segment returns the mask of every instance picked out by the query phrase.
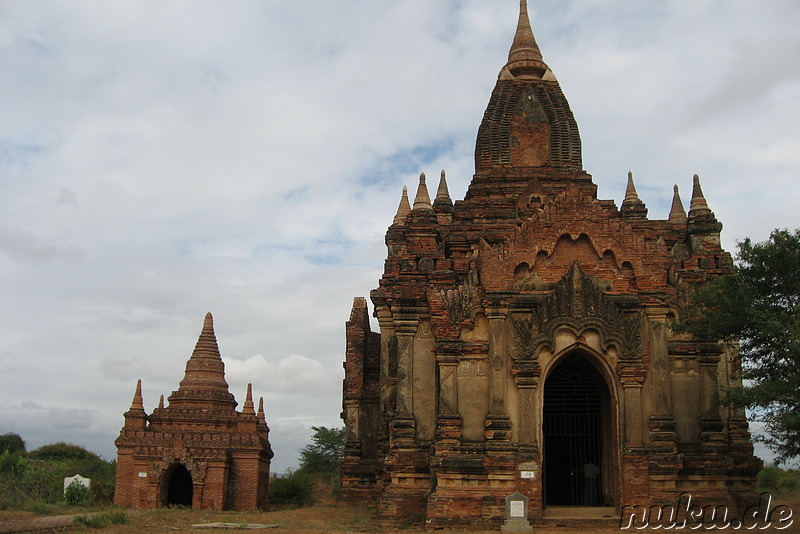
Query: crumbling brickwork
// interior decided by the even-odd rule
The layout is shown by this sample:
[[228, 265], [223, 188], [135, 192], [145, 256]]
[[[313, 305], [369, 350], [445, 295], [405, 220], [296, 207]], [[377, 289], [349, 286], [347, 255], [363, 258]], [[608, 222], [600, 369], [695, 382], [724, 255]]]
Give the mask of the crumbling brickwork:
[[213, 327], [212, 316], [208, 314], [194, 351], [187, 363], [185, 377], [169, 398], [167, 407], [162, 396], [158, 407], [149, 415], [144, 410], [140, 380], [137, 385], [131, 407], [125, 414], [125, 425], [116, 441], [118, 456], [115, 495], [115, 505], [134, 508], [151, 508], [170, 505], [181, 505], [201, 509], [226, 510], [247, 510], [267, 507], [270, 462], [273, 455], [268, 438], [269, 430], [265, 417], [262, 398], [256, 413], [250, 384], [242, 411], [235, 411], [237, 404], [229, 390]]
[[675, 503], [680, 492], [691, 492], [696, 502], [736, 507], [752, 496], [760, 461], [754, 457], [744, 414], [718, 405], [718, 389], [731, 383], [732, 355], [720, 344], [676, 334], [670, 327], [687, 312], [692, 283], [730, 272], [733, 260], [720, 246], [720, 225], [708, 205], [695, 175], [688, 216], [676, 191], [668, 219], [651, 220], [629, 174], [626, 195], [619, 208], [613, 201], [597, 199], [596, 185], [582, 167], [578, 127], [555, 76], [543, 61], [532, 32], [523, 0], [517, 32], [478, 131], [475, 174], [463, 201], [451, 202], [444, 172], [432, 204], [423, 174], [412, 206], [404, 190], [398, 211], [385, 236], [388, 252], [383, 277], [370, 295], [380, 332], [370, 331], [366, 299], [356, 299], [347, 329], [343, 415], [347, 428], [347, 444], [342, 472], [342, 499], [374, 500], [381, 518], [394, 521], [425, 517], [429, 526], [502, 523], [506, 496], [517, 491], [529, 497], [529, 518], [539, 520], [548, 506], [614, 506]]

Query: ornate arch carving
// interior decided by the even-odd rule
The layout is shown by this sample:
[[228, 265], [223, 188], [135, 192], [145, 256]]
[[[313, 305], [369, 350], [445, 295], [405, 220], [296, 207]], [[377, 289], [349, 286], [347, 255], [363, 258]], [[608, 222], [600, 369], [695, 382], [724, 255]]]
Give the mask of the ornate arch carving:
[[640, 312], [625, 312], [616, 305], [610, 296], [601, 289], [599, 281], [583, 272], [576, 261], [560, 281], [554, 285], [552, 291], [529, 311], [510, 313], [509, 318], [514, 359], [531, 359], [544, 348], [552, 350], [556, 332], [559, 328], [568, 327], [579, 337], [588, 329], [596, 329], [600, 334], [604, 351], [613, 346], [617, 348], [622, 359], [627, 360], [641, 359], [642, 353], [642, 317]]

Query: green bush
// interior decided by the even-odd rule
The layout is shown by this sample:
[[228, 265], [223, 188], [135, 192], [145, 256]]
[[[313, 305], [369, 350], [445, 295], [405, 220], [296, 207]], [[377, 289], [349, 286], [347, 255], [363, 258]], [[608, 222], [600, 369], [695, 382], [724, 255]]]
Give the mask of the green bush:
[[66, 503], [72, 506], [84, 506], [92, 503], [94, 499], [93, 491], [89, 487], [85, 486], [77, 480], [73, 480], [64, 490], [64, 499]]
[[285, 504], [299, 506], [303, 506], [313, 504], [313, 497], [314, 477], [303, 473], [295, 472], [290, 474], [285, 478], [274, 478], [270, 480], [269, 491], [269, 502], [275, 504]]

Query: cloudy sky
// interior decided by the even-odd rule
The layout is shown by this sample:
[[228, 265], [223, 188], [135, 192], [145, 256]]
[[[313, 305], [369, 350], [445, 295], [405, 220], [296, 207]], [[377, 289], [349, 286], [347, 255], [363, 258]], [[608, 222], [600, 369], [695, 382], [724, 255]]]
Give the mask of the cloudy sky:
[[[382, 272], [384, 232], [392, 219], [404, 184], [414, 189], [420, 171], [434, 177], [445, 168], [454, 200], [462, 197], [471, 178], [475, 133], [515, 31], [517, 0], [267, 0], [226, 2], [199, 0], [60, 1], [0, 0], [0, 409], [0, 432], [18, 432], [31, 449], [58, 440], [79, 443], [109, 459], [138, 377], [142, 379], [146, 410], [177, 388], [207, 312], [211, 310], [231, 389], [241, 404], [248, 381], [265, 400], [277, 471], [297, 465], [297, 452], [308, 440], [311, 425], [339, 426], [344, 330], [354, 296], [368, 296]], [[744, 236], [763, 241], [774, 227], [800, 227], [800, 61], [800, 3], [794, 0], [530, 0], [532, 24], [546, 61], [558, 77], [581, 127], [585, 167], [599, 185], [599, 196], [621, 202], [629, 169], [652, 218], [666, 219], [674, 183], [688, 205], [692, 174], [699, 173], [710, 206], [724, 224], [723, 239], [728, 251]]]

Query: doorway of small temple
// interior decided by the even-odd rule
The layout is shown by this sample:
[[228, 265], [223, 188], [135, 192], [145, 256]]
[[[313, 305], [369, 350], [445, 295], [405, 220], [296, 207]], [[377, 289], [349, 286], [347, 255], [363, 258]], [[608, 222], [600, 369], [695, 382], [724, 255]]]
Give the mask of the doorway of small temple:
[[192, 507], [193, 488], [191, 475], [186, 467], [182, 464], [173, 464], [166, 472], [164, 476], [164, 488], [166, 491], [162, 493], [164, 496], [162, 504], [168, 506], [179, 506]]
[[546, 506], [602, 506], [610, 501], [604, 491], [610, 480], [604, 480], [610, 472], [606, 446], [610, 425], [610, 399], [608, 387], [599, 372], [581, 354], [573, 353], [562, 359], [547, 377], [544, 388], [543, 423], [544, 451], [544, 497]]

